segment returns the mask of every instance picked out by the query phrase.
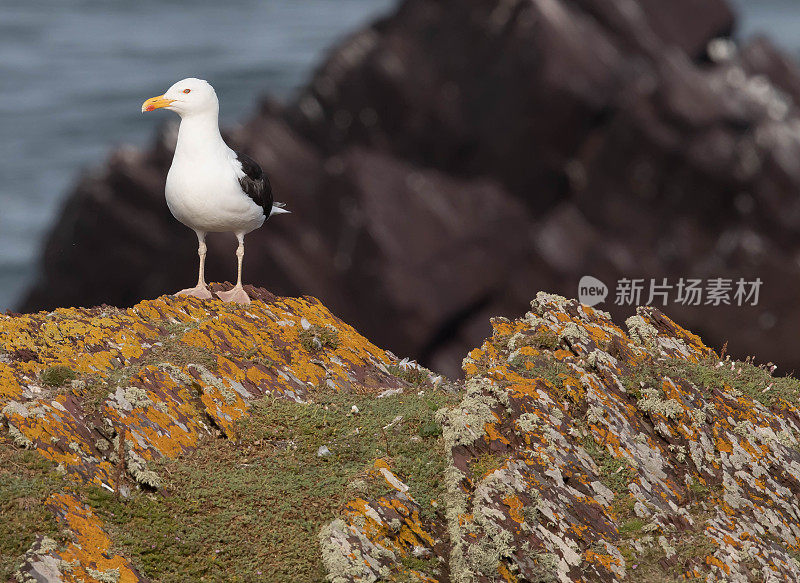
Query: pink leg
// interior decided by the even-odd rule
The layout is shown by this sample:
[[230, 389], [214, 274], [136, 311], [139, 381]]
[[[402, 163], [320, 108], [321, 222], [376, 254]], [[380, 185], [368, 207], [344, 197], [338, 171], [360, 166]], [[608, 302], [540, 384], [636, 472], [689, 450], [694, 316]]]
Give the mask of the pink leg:
[[198, 281], [197, 286], [193, 288], [189, 288], [179, 291], [174, 295], [181, 296], [190, 296], [197, 297], [201, 299], [208, 299], [212, 298], [212, 295], [208, 288], [204, 279], [204, 267], [207, 249], [204, 239], [205, 239], [205, 233], [197, 232], [198, 240], [198, 254], [200, 259]]
[[246, 305], [251, 303], [249, 297], [242, 287], [242, 265], [244, 253], [244, 242], [243, 244], [244, 235], [237, 234], [239, 245], [236, 252], [238, 263], [238, 270], [237, 283], [230, 291], [224, 292], [217, 292], [217, 296], [225, 302], [233, 302]]

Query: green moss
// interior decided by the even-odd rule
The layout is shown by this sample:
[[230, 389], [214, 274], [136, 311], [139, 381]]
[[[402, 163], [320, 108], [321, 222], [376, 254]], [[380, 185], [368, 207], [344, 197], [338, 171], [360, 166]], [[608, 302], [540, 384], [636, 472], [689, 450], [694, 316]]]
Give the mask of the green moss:
[[434, 420], [430, 420], [422, 423], [419, 428], [419, 435], [424, 438], [438, 437], [442, 435], [442, 428], [440, 424]]
[[430, 574], [438, 572], [440, 565], [438, 558], [434, 556], [426, 559], [417, 558], [409, 555], [400, 557], [400, 563], [407, 568], [422, 573], [428, 573]]
[[682, 362], [682, 368], [688, 380], [700, 386], [710, 389], [714, 388], [724, 390], [725, 385], [769, 407], [778, 404], [782, 400], [797, 405], [800, 394], [800, 381], [792, 376], [778, 377], [773, 377], [771, 371], [771, 364], [765, 365], [757, 365], [750, 359], [743, 361], [708, 359], [697, 363]]
[[473, 459], [469, 462], [469, 468], [472, 473], [473, 481], [477, 481], [484, 477], [488, 473], [500, 468], [505, 462], [505, 458], [492, 453], [485, 453]]
[[55, 472], [55, 466], [35, 451], [19, 450], [8, 442], [0, 441], [0, 529], [0, 581], [12, 580], [12, 576], [23, 556], [38, 535], [48, 536], [59, 541], [63, 540], [56, 521], [51, 511], [45, 507], [45, 502], [50, 495], [65, 488], [66, 484], [64, 477]]
[[593, 459], [598, 467], [600, 480], [603, 484], [618, 496], [627, 496], [628, 490], [628, 485], [633, 481], [637, 474], [634, 468], [630, 466], [629, 461], [625, 458], [612, 456], [605, 447], [598, 445], [590, 433], [584, 438], [583, 445], [584, 449]]
[[744, 395], [768, 407], [778, 405], [782, 400], [797, 405], [800, 395], [800, 381], [792, 376], [778, 377], [772, 376], [773, 365], [756, 365], [752, 359], [739, 361], [728, 358], [723, 360], [713, 357], [709, 357], [697, 362], [668, 358], [643, 364], [628, 372], [623, 380], [627, 391], [637, 398], [641, 398], [646, 387], [660, 390], [664, 377], [676, 380], [683, 379], [697, 387], [706, 397], [714, 390], [731, 392], [735, 395]]
[[429, 384], [432, 373], [428, 370], [419, 366], [408, 366], [404, 367], [396, 364], [392, 364], [387, 367], [388, 371], [394, 376], [416, 387]]
[[300, 343], [305, 350], [309, 352], [319, 352], [325, 348], [329, 348], [333, 350], [337, 349], [340, 343], [338, 332], [333, 326], [326, 326], [312, 325], [307, 328], [301, 330], [299, 334]]
[[548, 328], [539, 328], [533, 335], [532, 339], [535, 344], [536, 345], [543, 348], [547, 348], [554, 351], [559, 346], [560, 342], [559, 336], [554, 332]]
[[[677, 583], [685, 580], [682, 575], [696, 567], [704, 567], [706, 557], [713, 554], [717, 549], [715, 543], [705, 535], [708, 520], [714, 513], [701, 509], [699, 505], [693, 504], [688, 507], [695, 524], [691, 529], [676, 533], [670, 529], [665, 542], [675, 554], [668, 558], [666, 548], [659, 542], [660, 534], [654, 532], [653, 528], [630, 512], [622, 517], [623, 522], [619, 529], [621, 540], [618, 544], [619, 549], [625, 559], [629, 577], [639, 583]], [[637, 541], [644, 544], [644, 551], [638, 552], [632, 544]], [[648, 543], [642, 538], [642, 534], [650, 534], [654, 537]]]
[[688, 489], [693, 500], [697, 501], [701, 501], [708, 497], [710, 492], [710, 488], [700, 482], [694, 477], [691, 482], [688, 486]]
[[634, 538], [641, 534], [642, 530], [647, 523], [641, 518], [636, 517], [628, 520], [621, 524], [618, 529], [621, 537], [626, 538]]
[[46, 369], [40, 373], [40, 381], [45, 385], [49, 387], [61, 387], [68, 382], [77, 378], [77, 373], [68, 366], [64, 365], [55, 365]]
[[[205, 580], [248, 581], [323, 581], [325, 576], [317, 535], [355, 494], [348, 485], [361, 479], [377, 457], [387, 458], [393, 470], [410, 488], [409, 493], [421, 505], [423, 518], [442, 520], [431, 502], [444, 500], [444, 449], [441, 437], [420, 438], [421, 428], [433, 423], [434, 411], [456, 400], [445, 392], [426, 391], [424, 395], [402, 394], [379, 399], [351, 394], [321, 393], [309, 405], [271, 397], [252, 403], [250, 414], [237, 425], [237, 443], [209, 439], [196, 450], [177, 459], [165, 459], [151, 465], [161, 478], [161, 496], [135, 492], [127, 502], [102, 489], [92, 489], [88, 500], [111, 530], [116, 544], [149, 577], [162, 583]], [[386, 483], [365, 485], [374, 493], [389, 491]], [[317, 449], [324, 444], [333, 454], [328, 458], [318, 458]], [[359, 409], [359, 415], [349, 414], [354, 403]], [[403, 419], [384, 430], [399, 415]]]

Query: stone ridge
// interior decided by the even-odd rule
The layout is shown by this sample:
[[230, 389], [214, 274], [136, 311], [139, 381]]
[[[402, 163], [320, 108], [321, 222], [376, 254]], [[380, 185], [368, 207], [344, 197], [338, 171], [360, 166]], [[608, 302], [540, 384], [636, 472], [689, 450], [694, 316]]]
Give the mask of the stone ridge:
[[[247, 413], [249, 401], [269, 395], [302, 402], [317, 388], [364, 393], [397, 390], [404, 384], [386, 369], [397, 358], [373, 345], [313, 298], [277, 298], [264, 289], [247, 288], [253, 302], [245, 308], [219, 302], [167, 296], [141, 302], [126, 311], [110, 307], [60, 309], [28, 315], [0, 314], [0, 408], [8, 436], [22, 447], [33, 448], [79, 485], [92, 484], [126, 496], [132, 487], [156, 490], [160, 481], [147, 462], [162, 456], [175, 456], [195, 447], [203, 436], [215, 435], [235, 439], [235, 422]], [[126, 560], [110, 552], [111, 543], [98, 518], [71, 492], [53, 496], [48, 503], [75, 541], [62, 551], [49, 539], [37, 541], [18, 577], [28, 581], [48, 571], [56, 581], [145, 581]], [[124, 472], [119, 453], [124, 452]]]
[[[429, 443], [441, 460], [441, 496], [430, 497], [416, 487], [422, 475], [401, 475], [397, 458], [375, 457], [361, 477], [352, 481], [335, 517], [317, 532], [323, 563], [331, 583], [390, 581], [465, 582], [672, 581], [800, 581], [800, 418], [797, 407], [800, 381], [771, 377], [771, 369], [722, 357], [656, 309], [642, 308], [621, 328], [605, 313], [555, 295], [538, 293], [529, 312], [516, 321], [494, 317], [491, 336], [463, 360], [464, 384], [450, 383], [375, 346], [313, 298], [282, 298], [252, 287], [250, 307], [166, 296], [122, 310], [106, 306], [0, 316], [0, 407], [9, 439], [50, 459], [75, 487], [51, 495], [47, 502], [67, 536], [62, 542], [39, 536], [16, 573], [19, 581], [147, 582], [147, 577], [112, 544], [116, 536], [82, 498], [89, 484], [127, 498], [133, 489], [158, 493], [161, 479], [149, 462], [190, 451], [212, 436], [234, 440], [254, 401], [269, 396], [317, 406], [313, 401], [322, 391], [382, 398], [408, 391], [417, 375], [425, 377], [424, 391], [457, 391], [436, 414], [438, 425], [419, 427], [418, 443]], [[400, 414], [382, 430], [392, 433]]]
[[[791, 397], [763, 398], [776, 389], [766, 369], [721, 358], [700, 340], [655, 309], [640, 309], [623, 331], [604, 313], [557, 296], [540, 293], [532, 303], [533, 309], [520, 320], [492, 319], [493, 335], [463, 361], [467, 379], [462, 403], [439, 413], [448, 454], [446, 515], [447, 570], [423, 581], [483, 582], [490, 581], [794, 581], [799, 580], [800, 455], [796, 382]], [[335, 582], [379, 580], [393, 546], [383, 543], [393, 518], [385, 516], [386, 500], [371, 504], [362, 501], [323, 532], [323, 548]], [[407, 512], [401, 526], [431, 532], [431, 526], [420, 523]], [[736, 383], [748, 370], [758, 378], [741, 390]]]

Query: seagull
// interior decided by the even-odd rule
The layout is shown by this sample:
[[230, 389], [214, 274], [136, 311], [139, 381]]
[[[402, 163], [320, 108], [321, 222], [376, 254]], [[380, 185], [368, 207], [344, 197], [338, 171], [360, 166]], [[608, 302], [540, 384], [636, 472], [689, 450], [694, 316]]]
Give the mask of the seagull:
[[288, 212], [282, 203], [274, 203], [270, 181], [256, 161], [245, 154], [229, 148], [220, 134], [218, 122], [219, 103], [215, 90], [207, 81], [195, 78], [188, 78], [174, 84], [162, 95], [150, 98], [144, 102], [141, 109], [142, 113], [164, 108], [176, 112], [181, 119], [173, 160], [167, 176], [165, 191], [167, 206], [177, 220], [195, 231], [198, 239], [199, 271], [197, 286], [180, 291], [176, 295], [211, 299], [212, 295], [205, 282], [204, 270], [206, 251], [205, 236], [210, 232], [233, 232], [237, 238], [238, 277], [235, 287], [229, 291], [215, 294], [224, 301], [249, 305], [250, 299], [242, 286], [242, 267], [245, 235], [261, 226], [270, 216]]

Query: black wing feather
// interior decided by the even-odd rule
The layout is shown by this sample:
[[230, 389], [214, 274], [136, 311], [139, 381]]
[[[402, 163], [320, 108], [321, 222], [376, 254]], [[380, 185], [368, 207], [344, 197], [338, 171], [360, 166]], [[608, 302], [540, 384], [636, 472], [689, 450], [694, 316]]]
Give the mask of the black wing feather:
[[261, 206], [266, 217], [269, 217], [273, 204], [273, 195], [270, 181], [257, 162], [242, 152], [235, 152], [237, 159], [241, 165], [244, 176], [239, 179], [242, 190], [255, 202]]

